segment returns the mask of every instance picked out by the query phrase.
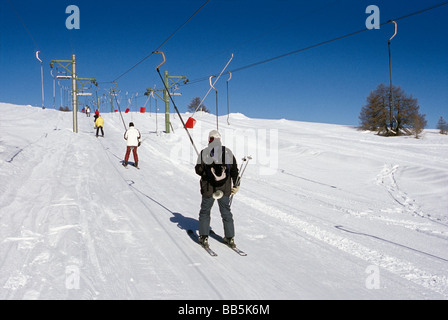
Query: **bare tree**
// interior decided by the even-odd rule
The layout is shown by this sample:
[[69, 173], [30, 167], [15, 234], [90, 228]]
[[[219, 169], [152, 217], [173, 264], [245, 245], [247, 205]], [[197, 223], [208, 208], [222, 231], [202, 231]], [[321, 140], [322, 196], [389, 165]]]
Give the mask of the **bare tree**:
[[387, 110], [385, 106], [387, 98], [387, 88], [384, 84], [380, 84], [376, 90], [371, 92], [367, 99], [367, 103], [362, 109], [359, 117], [360, 121], [360, 128], [364, 130], [375, 131], [387, 131], [387, 125], [388, 117]]
[[425, 120], [425, 115], [422, 115], [418, 113], [415, 113], [412, 117], [412, 122], [413, 120], [412, 127], [412, 133], [416, 136], [414, 137], [418, 139], [420, 134], [422, 133], [424, 128], [426, 127], [427, 123], [426, 118]]
[[[188, 106], [188, 111], [193, 112], [195, 112], [197, 108], [200, 104], [201, 103], [201, 99], [198, 97], [194, 97]], [[203, 103], [198, 111], [203, 111], [209, 113], [209, 111], [205, 105]]]
[[360, 129], [373, 131], [377, 131], [379, 135], [391, 136], [404, 135], [411, 135], [417, 132], [419, 135], [426, 125], [425, 115], [419, 113], [420, 106], [417, 99], [407, 95], [400, 87], [393, 87], [393, 109], [390, 103], [390, 88], [384, 84], [380, 84], [367, 98], [367, 104], [362, 109], [359, 117], [360, 123]]

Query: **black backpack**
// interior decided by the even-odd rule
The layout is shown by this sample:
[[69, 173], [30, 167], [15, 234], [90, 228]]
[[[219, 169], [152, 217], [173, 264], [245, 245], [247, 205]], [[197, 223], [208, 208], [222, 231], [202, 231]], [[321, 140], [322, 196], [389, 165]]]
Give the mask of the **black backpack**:
[[207, 177], [207, 181], [214, 187], [220, 187], [224, 185], [230, 176], [230, 164], [226, 164], [225, 161], [226, 148], [222, 145], [222, 152], [221, 161], [217, 161], [213, 158], [214, 154], [213, 154], [215, 149], [211, 149], [210, 153], [206, 155], [205, 165], [205, 169]]

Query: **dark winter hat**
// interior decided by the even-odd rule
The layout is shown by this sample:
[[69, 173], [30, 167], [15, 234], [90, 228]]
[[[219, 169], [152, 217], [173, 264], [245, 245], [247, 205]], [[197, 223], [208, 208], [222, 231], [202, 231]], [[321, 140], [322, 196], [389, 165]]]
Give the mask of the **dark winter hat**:
[[129, 127], [134, 127], [134, 123], [132, 122], [130, 122], [129, 125]]

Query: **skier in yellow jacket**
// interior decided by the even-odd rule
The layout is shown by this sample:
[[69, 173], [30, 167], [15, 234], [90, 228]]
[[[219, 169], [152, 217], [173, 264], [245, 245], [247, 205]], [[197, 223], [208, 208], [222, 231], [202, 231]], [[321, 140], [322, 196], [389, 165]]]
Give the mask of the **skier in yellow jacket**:
[[102, 137], [104, 137], [103, 124], [104, 126], [104, 119], [100, 116], [98, 115], [97, 119], [95, 121], [95, 126], [97, 129], [96, 133], [96, 137], [98, 137], [99, 131], [101, 128]]

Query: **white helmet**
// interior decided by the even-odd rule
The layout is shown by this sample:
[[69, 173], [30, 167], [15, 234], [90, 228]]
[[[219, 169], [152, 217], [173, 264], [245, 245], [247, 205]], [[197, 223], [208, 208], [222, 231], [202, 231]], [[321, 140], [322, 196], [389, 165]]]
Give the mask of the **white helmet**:
[[209, 137], [209, 143], [215, 140], [216, 139], [221, 139], [221, 134], [216, 130], [212, 130], [211, 132], [210, 130]]

